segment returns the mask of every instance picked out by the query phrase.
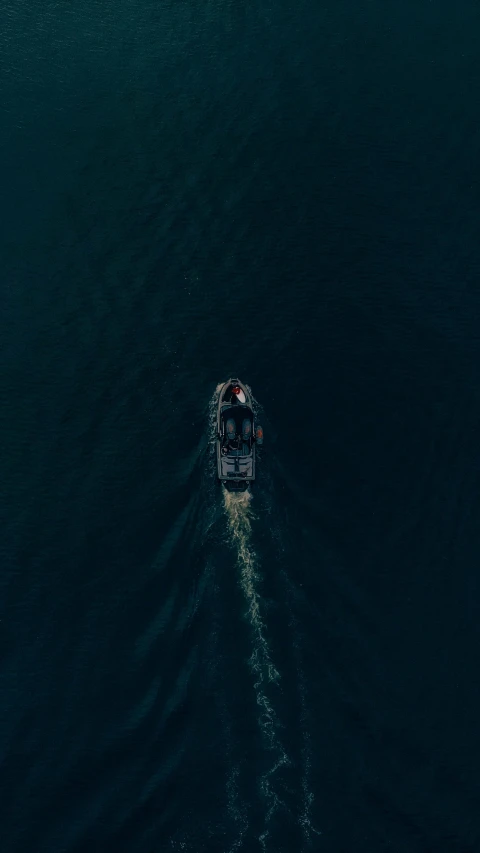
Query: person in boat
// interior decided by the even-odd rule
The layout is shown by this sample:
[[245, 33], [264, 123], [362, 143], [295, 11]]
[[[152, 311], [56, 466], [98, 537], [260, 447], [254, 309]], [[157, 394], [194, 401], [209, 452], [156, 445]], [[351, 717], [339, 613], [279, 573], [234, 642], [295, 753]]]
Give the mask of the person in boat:
[[241, 436], [238, 432], [234, 439], [230, 440], [229, 444], [229, 448], [233, 451], [237, 451], [241, 449], [242, 440]]
[[[238, 432], [234, 439], [228, 439], [222, 447], [222, 454], [226, 455], [230, 452], [235, 452], [241, 449], [242, 445], [242, 437]], [[256, 439], [256, 435], [253, 433], [251, 436], [251, 442], [252, 446]]]
[[226, 455], [230, 452], [235, 452], [241, 449], [242, 441], [240, 434], [237, 434], [234, 438], [230, 438], [226, 440], [225, 444], [223, 444], [222, 449], [222, 454]]

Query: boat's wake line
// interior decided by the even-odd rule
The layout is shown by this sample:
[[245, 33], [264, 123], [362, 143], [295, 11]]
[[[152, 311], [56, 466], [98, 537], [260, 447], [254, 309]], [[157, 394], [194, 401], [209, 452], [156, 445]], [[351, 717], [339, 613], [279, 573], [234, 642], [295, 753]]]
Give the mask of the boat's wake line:
[[266, 747], [273, 756], [273, 765], [260, 779], [260, 788], [267, 804], [264, 830], [258, 838], [265, 850], [269, 832], [268, 825], [274, 813], [284, 804], [275, 789], [275, 776], [281, 768], [290, 764], [290, 760], [283, 747], [279, 737], [280, 724], [268, 695], [269, 686], [278, 683], [280, 675], [272, 659], [261, 610], [260, 580], [258, 562], [252, 543], [252, 498], [250, 492], [234, 493], [224, 490], [224, 501], [229, 539], [236, 549], [241, 584], [247, 607], [247, 615], [252, 633], [252, 642], [253, 648], [249, 663], [254, 679], [254, 688], [259, 709], [259, 724]]
[[289, 626], [291, 633], [301, 710], [300, 726], [302, 733], [301, 765], [302, 771], [301, 785], [302, 791], [302, 810], [299, 817], [299, 821], [306, 844], [310, 847], [314, 840], [314, 836], [319, 836], [323, 833], [316, 828], [312, 821], [311, 812], [315, 797], [311, 787], [311, 770], [313, 755], [310, 732], [311, 728], [308, 695], [308, 689], [302, 652], [302, 632], [292, 604], [295, 598], [296, 591], [285, 565], [286, 544], [284, 540], [284, 534], [277, 515], [273, 495], [274, 489], [271, 477], [264, 477], [264, 511], [269, 517], [269, 524], [271, 536], [275, 544], [279, 565], [283, 566], [279, 572], [286, 595], [286, 600], [290, 602], [289, 609]]

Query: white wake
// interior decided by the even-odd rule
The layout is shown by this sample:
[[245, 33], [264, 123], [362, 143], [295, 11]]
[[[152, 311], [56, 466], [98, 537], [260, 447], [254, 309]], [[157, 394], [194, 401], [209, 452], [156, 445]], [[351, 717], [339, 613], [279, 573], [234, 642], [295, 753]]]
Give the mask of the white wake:
[[268, 826], [274, 813], [284, 804], [274, 787], [274, 777], [281, 768], [290, 764], [290, 760], [281, 743], [278, 732], [280, 727], [279, 721], [267, 692], [269, 685], [278, 683], [280, 675], [273, 661], [267, 638], [266, 629], [262, 614], [262, 599], [259, 589], [261, 581], [258, 564], [258, 559], [252, 543], [252, 521], [253, 517], [252, 496], [250, 492], [235, 493], [224, 490], [224, 501], [229, 539], [235, 548], [240, 575], [240, 581], [247, 607], [246, 612], [252, 634], [252, 653], [249, 661], [254, 680], [254, 687], [259, 713], [258, 722], [267, 748], [274, 757], [272, 767], [260, 777], [260, 788], [267, 804], [264, 829], [259, 838], [264, 850], [269, 833]]

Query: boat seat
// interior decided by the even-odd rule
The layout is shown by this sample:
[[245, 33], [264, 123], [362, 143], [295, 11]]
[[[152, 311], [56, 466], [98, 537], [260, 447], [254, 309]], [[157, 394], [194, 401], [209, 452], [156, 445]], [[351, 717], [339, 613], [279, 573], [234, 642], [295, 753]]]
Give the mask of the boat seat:
[[252, 431], [252, 427], [251, 422], [249, 418], [244, 418], [242, 425], [242, 437], [244, 442], [248, 442], [251, 436]]

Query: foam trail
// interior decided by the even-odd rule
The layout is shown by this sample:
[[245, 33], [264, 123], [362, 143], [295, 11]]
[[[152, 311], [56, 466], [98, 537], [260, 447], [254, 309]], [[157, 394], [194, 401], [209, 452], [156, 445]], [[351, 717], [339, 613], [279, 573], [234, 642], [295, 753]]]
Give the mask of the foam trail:
[[271, 474], [264, 472], [263, 479], [263, 492], [262, 511], [269, 516], [269, 528], [277, 553], [279, 563], [282, 567], [279, 572], [284, 588], [288, 604], [289, 620], [289, 626], [291, 630], [298, 689], [301, 710], [300, 723], [302, 735], [301, 761], [302, 775], [301, 779], [302, 797], [302, 807], [298, 818], [307, 848], [311, 848], [314, 836], [323, 835], [312, 823], [311, 812], [315, 796], [311, 788], [311, 769], [313, 752], [310, 731], [311, 725], [308, 697], [308, 683], [305, 673], [301, 644], [302, 631], [293, 606], [297, 592], [296, 588], [287, 571], [285, 532], [279, 519], [275, 504], [274, 493], [274, 486]]
[[254, 637], [254, 648], [250, 661], [253, 671], [259, 680], [254, 684], [256, 688], [265, 681], [275, 682], [279, 680], [280, 676], [272, 661], [269, 647], [265, 635], [265, 628], [261, 613], [261, 598], [257, 588], [260, 580], [256, 567], [257, 562], [254, 550], [251, 544], [252, 498], [250, 491], [239, 493], [228, 492], [224, 488], [224, 502], [227, 516], [230, 539], [235, 544], [240, 572], [241, 585], [247, 602], [247, 612]]
[[266, 631], [261, 611], [261, 596], [258, 589], [260, 578], [257, 567], [258, 563], [251, 539], [253, 513], [252, 508], [252, 498], [250, 492], [234, 493], [224, 490], [224, 502], [227, 519], [229, 537], [236, 547], [241, 585], [247, 605], [247, 614], [253, 635], [253, 649], [250, 659], [250, 666], [254, 676], [254, 687], [258, 706], [260, 711], [259, 724], [269, 750], [276, 753], [276, 759], [273, 765], [260, 779], [260, 788], [268, 805], [265, 817], [265, 827], [259, 838], [263, 849], [266, 850], [266, 843], [269, 835], [268, 826], [273, 814], [284, 804], [275, 790], [273, 782], [276, 773], [290, 761], [278, 737], [279, 721], [267, 693], [268, 685], [279, 681], [280, 675], [273, 662], [266, 635]]

